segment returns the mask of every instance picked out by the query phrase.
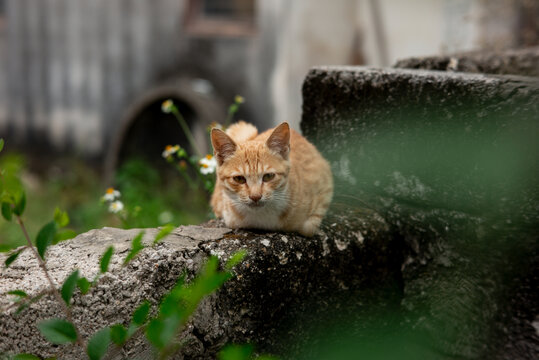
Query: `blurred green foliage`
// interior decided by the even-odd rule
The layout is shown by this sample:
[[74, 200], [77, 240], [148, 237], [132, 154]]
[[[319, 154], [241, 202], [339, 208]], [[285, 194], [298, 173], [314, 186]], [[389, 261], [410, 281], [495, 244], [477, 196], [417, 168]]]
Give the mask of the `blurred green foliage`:
[[[138, 159], [132, 159], [124, 164], [117, 173], [115, 185], [122, 193], [122, 200], [130, 213], [138, 214], [128, 221], [128, 227], [153, 227], [171, 223], [176, 225], [200, 223], [209, 217], [209, 199], [204, 189], [193, 190], [189, 188], [182, 178], [176, 172], [161, 173], [145, 161]], [[138, 211], [135, 207], [141, 207]]]
[[[134, 228], [135, 227], [155, 227], [167, 224], [177, 225], [199, 223], [209, 218], [208, 194], [202, 189], [193, 191], [178, 174], [172, 171], [162, 172], [144, 160], [134, 159], [126, 161], [117, 172], [114, 186], [122, 192], [122, 200], [132, 215], [124, 224], [113, 214], [109, 213], [107, 208], [100, 200], [108, 185], [101, 182], [99, 172], [77, 159], [67, 159], [51, 165], [46, 173], [38, 174], [27, 170], [27, 160], [23, 155], [11, 153], [0, 156], [0, 166], [6, 173], [13, 174], [13, 178], [21, 178], [29, 200], [25, 210], [24, 219], [31, 238], [34, 238], [43, 224], [49, 222], [58, 206], [70, 215], [70, 228], [79, 233], [106, 226]], [[2, 221], [0, 225], [0, 250], [24, 244], [24, 239], [16, 223]]]

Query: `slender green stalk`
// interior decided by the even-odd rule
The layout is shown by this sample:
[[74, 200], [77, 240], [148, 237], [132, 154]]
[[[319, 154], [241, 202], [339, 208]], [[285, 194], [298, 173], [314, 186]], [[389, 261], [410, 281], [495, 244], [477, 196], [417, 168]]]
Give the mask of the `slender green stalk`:
[[225, 129], [228, 128], [232, 120], [233, 116], [234, 113], [230, 111], [229, 112], [225, 121], [224, 126]]
[[204, 184], [206, 180], [202, 174], [201, 174], [200, 170], [200, 166], [197, 166], [199, 165], [195, 163], [194, 165], [195, 171], [196, 175], [197, 173], [197, 178], [200, 180], [204, 187]]
[[185, 135], [186, 135], [187, 139], [191, 146], [200, 158], [201, 156], [202, 158], [202, 154], [199, 150], [196, 144], [196, 142], [185, 120], [175, 105], [174, 104], [171, 108], [171, 112], [174, 114], [183, 130]]
[[[73, 326], [77, 335], [77, 344], [80, 345], [83, 350], [86, 350], [86, 345], [84, 340], [81, 336], [79, 329], [73, 321], [71, 310], [69, 308], [62, 298], [62, 297], [59, 291], [51, 277], [45, 264], [43, 260], [33, 245], [23, 221], [20, 215], [16, 215], [17, 222], [19, 225], [27, 242], [27, 246], [32, 252], [44, 274], [50, 286], [50, 290], [53, 295], [62, 307], [67, 319]], [[0, 170], [0, 180], [4, 183], [4, 176]]]
[[35, 258], [36, 258], [41, 269], [42, 269], [51, 288], [51, 291], [53, 295], [62, 307], [68, 321], [74, 326], [77, 336], [77, 343], [81, 346], [83, 350], [86, 350], [86, 345], [84, 340], [81, 336], [79, 329], [73, 321], [72, 315], [70, 310], [62, 298], [60, 293], [49, 273], [43, 260], [33, 245], [31, 241], [23, 221], [20, 216], [17, 216], [17, 221], [22, 231], [27, 242], [28, 246], [33, 253]]
[[189, 174], [181, 167], [177, 165], [177, 169], [185, 180], [190, 188], [191, 189], [197, 189], [198, 187], [197, 183], [195, 183]]
[[239, 110], [239, 106], [244, 102], [244, 98], [241, 96], [237, 95], [234, 100], [234, 103], [229, 107], [228, 112], [227, 118], [226, 118], [224, 126], [225, 130], [229, 126], [233, 119], [234, 114]]
[[16, 302], [13, 303], [5, 307], [0, 309], [0, 313], [4, 313], [11, 309], [21, 305], [28, 304], [32, 303], [35, 299], [42, 297], [44, 295], [51, 294], [54, 292], [50, 289], [45, 289], [32, 297], [28, 297], [23, 300]]

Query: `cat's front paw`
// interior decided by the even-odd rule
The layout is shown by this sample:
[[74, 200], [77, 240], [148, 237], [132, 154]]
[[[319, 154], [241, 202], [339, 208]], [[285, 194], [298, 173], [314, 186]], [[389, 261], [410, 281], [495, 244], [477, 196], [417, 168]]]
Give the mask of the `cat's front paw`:
[[224, 217], [223, 219], [225, 223], [226, 227], [230, 228], [231, 229], [237, 229], [242, 228], [244, 227], [242, 222], [232, 217]]
[[299, 232], [303, 235], [307, 237], [311, 237], [316, 234], [320, 226], [322, 218], [318, 215], [314, 215], [310, 217], [303, 223], [302, 227]]

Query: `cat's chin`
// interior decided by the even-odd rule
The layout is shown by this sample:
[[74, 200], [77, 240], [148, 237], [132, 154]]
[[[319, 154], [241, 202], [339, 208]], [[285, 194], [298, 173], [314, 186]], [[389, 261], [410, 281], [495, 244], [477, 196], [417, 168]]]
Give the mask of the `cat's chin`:
[[249, 208], [254, 209], [256, 209], [264, 207], [265, 203], [257, 202], [259, 203], [248, 203], [246, 204]]

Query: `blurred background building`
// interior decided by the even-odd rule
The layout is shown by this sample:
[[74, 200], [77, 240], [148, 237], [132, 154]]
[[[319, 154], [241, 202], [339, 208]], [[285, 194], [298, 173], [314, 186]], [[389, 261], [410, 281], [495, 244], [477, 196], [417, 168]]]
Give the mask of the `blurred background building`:
[[298, 129], [301, 112], [301, 84], [309, 66], [326, 64], [388, 66], [405, 57], [442, 54], [484, 49], [504, 49], [538, 44], [539, 3], [532, 0], [254, 0], [0, 0], [0, 135], [21, 148], [38, 153], [69, 153], [96, 160], [110, 171], [133, 153], [151, 153], [159, 156], [165, 144], [186, 143], [179, 127], [173, 117], [161, 113], [161, 101], [170, 98], [175, 100], [199, 142], [207, 146], [206, 128], [212, 121], [223, 122], [228, 107], [236, 94], [246, 97], [238, 116], [265, 128], [286, 120]]

